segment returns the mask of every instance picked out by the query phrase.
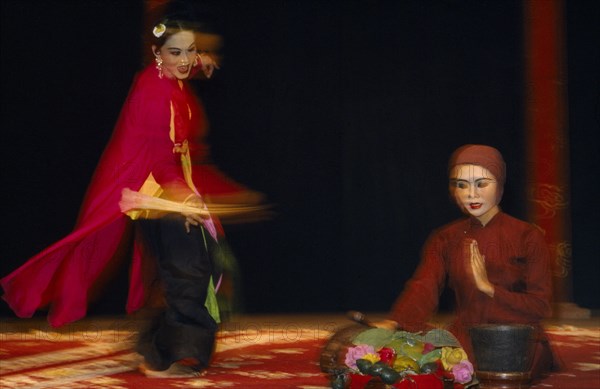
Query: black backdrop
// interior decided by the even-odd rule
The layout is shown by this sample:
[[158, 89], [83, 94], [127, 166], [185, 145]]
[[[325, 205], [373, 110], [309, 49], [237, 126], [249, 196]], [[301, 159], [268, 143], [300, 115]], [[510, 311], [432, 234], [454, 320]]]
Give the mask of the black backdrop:
[[[215, 162], [235, 179], [266, 194], [277, 215], [270, 221], [227, 227], [228, 239], [241, 264], [246, 312], [340, 311], [350, 309], [386, 311], [417, 264], [420, 247], [432, 229], [459, 216], [446, 194], [446, 160], [453, 149], [464, 143], [484, 143], [499, 147], [508, 163], [508, 181], [502, 205], [509, 214], [527, 218], [524, 129], [522, 6], [520, 1], [206, 1], [225, 40], [222, 67], [211, 81], [196, 82], [211, 121], [210, 141]], [[2, 2], [2, 124], [3, 240], [0, 267], [2, 276], [71, 230], [90, 176], [113, 127], [135, 71], [140, 68], [143, 1], [6, 1]], [[598, 229], [594, 219], [599, 215], [598, 160], [598, 59], [597, 2], [570, 1], [567, 9], [570, 130], [575, 301], [585, 307], [599, 308]], [[122, 313], [126, 287], [126, 272], [123, 268], [102, 300], [92, 305], [92, 313]], [[11, 315], [3, 302], [0, 313]], [[452, 305], [444, 296], [442, 308]]]

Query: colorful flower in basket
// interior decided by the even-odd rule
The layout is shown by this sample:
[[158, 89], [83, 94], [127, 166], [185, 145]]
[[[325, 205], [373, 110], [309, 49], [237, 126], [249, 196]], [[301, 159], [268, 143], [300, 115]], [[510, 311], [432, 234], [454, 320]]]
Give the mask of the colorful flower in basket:
[[372, 363], [375, 363], [381, 360], [381, 358], [378, 353], [372, 352], [374, 353], [368, 353], [364, 355], [361, 359], [368, 361]]
[[358, 345], [349, 349], [345, 357], [345, 364], [349, 367], [354, 370], [358, 370], [356, 363], [356, 361], [366, 355], [375, 353], [373, 346], [362, 344], [363, 345]]
[[473, 365], [468, 360], [464, 360], [459, 363], [455, 365], [451, 369], [454, 377], [454, 381], [458, 383], [463, 384], [470, 382], [472, 379], [474, 371]]
[[[468, 360], [468, 356], [454, 336], [448, 331], [437, 329], [430, 331], [424, 335], [402, 331], [391, 331], [377, 328], [373, 328], [360, 333], [352, 342], [356, 345], [349, 348], [345, 357], [345, 364], [349, 368], [347, 372], [351, 382], [366, 382], [371, 378], [376, 378], [387, 384], [397, 388], [408, 382], [415, 382], [419, 380], [430, 380], [435, 379], [443, 388], [443, 381], [451, 380], [456, 384], [463, 385], [472, 381], [474, 372], [472, 364]], [[364, 386], [351, 385], [352, 388], [359, 388]]]
[[396, 358], [396, 353], [394, 349], [387, 347], [383, 347], [378, 351], [379, 359], [384, 363], [391, 365], [393, 364]]
[[423, 354], [426, 354], [435, 349], [435, 346], [433, 344], [429, 343], [425, 343], [424, 345]]
[[441, 359], [443, 366], [445, 370], [451, 370], [453, 366], [463, 361], [468, 359], [466, 352], [462, 348], [454, 347], [442, 347], [442, 352]]

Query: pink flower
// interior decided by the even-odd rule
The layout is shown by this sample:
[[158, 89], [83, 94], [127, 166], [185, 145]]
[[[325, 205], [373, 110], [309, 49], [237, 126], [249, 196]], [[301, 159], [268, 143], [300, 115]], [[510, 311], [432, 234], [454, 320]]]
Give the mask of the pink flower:
[[352, 369], [357, 370], [356, 361], [357, 360], [368, 354], [373, 354], [376, 352], [372, 346], [364, 344], [353, 347], [349, 348], [346, 354], [345, 359], [345, 364]]
[[454, 376], [454, 380], [458, 383], [463, 384], [471, 381], [474, 370], [473, 366], [468, 360], [464, 360], [457, 364], [452, 367], [452, 372]]

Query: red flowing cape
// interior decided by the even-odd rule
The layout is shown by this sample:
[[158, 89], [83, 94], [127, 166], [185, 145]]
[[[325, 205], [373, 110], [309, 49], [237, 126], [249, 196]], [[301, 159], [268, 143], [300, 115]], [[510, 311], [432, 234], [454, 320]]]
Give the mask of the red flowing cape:
[[[120, 210], [118, 205], [123, 187], [138, 191], [150, 173], [167, 193], [192, 193], [183, 178], [179, 155], [173, 153], [174, 142], [185, 140], [204, 117], [188, 86], [176, 80], [158, 77], [158, 71], [150, 65], [136, 77], [122, 110], [111, 139], [102, 156], [84, 200], [76, 226], [70, 234], [33, 257], [13, 272], [0, 280], [4, 293], [3, 297], [19, 318], [31, 317], [38, 308], [50, 306], [48, 320], [52, 326], [57, 327], [85, 317], [91, 288], [113, 257], [127, 225], [127, 218]], [[142, 266], [140, 250], [135, 246], [133, 257], [128, 300], [126, 309], [129, 313], [143, 306], [145, 296], [141, 272]], [[169, 137], [172, 126], [176, 129], [174, 141]]]

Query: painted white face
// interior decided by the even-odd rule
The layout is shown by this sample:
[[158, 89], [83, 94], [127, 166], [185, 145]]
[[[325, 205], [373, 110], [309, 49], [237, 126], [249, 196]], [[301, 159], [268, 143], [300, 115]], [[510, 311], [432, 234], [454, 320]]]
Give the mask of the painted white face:
[[163, 73], [167, 78], [188, 79], [197, 54], [195, 39], [195, 34], [191, 31], [181, 31], [168, 38], [160, 49], [154, 47], [155, 55], [158, 52], [163, 61], [162, 65]]
[[450, 174], [450, 188], [459, 207], [464, 212], [475, 217], [484, 225], [499, 211], [498, 205], [500, 197], [500, 193], [497, 181], [494, 175], [488, 170], [478, 165], [466, 164], [454, 167]]

